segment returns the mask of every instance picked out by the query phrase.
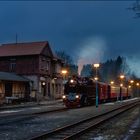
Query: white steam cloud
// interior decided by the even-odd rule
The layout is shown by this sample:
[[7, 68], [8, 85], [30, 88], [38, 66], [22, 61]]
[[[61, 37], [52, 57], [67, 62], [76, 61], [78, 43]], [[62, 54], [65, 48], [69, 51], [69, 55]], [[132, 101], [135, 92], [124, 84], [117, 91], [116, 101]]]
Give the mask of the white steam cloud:
[[140, 65], [140, 61], [138, 60], [140, 60], [139, 56], [134, 56], [136, 57], [126, 57], [126, 59], [131, 71], [135, 73], [137, 77], [140, 77], [140, 70], [139, 69]]
[[78, 60], [78, 71], [79, 75], [80, 75], [83, 65], [88, 64], [92, 64], [101, 62], [101, 61], [103, 58], [106, 51], [106, 43], [104, 39], [100, 37], [91, 37], [93, 38], [89, 38], [83, 41], [80, 45], [81, 51], [78, 52], [79, 59]]

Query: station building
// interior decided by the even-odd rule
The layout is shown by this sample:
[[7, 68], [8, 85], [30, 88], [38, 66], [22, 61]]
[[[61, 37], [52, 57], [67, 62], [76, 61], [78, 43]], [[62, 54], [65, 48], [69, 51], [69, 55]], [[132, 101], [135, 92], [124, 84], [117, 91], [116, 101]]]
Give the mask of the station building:
[[[33, 99], [37, 99], [41, 100], [46, 99], [55, 99], [60, 98], [63, 92], [63, 80], [61, 74], [61, 69], [63, 65], [63, 61], [56, 56], [53, 52], [49, 45], [48, 41], [42, 41], [40, 42], [34, 42], [20, 43], [2, 44], [0, 47], [0, 72], [8, 72], [4, 74], [6, 78], [8, 73], [23, 77], [27, 80], [26, 82], [28, 83], [30, 91], [26, 91], [24, 92], [28, 92], [29, 96], [25, 96]], [[6, 95], [6, 91], [4, 95], [4, 97], [15, 96], [14, 91], [12, 95], [11, 93], [7, 94]], [[12, 92], [14, 89], [14, 85], [11, 89], [11, 87], [6, 80], [5, 82], [7, 86], [8, 85]], [[14, 79], [11, 81], [15, 82], [19, 80]], [[26, 90], [25, 86], [23, 90], [22, 88], [22, 91]], [[20, 96], [22, 95], [17, 95]]]
[[29, 98], [30, 94], [30, 82], [32, 82], [28, 79], [18, 75], [12, 73], [4, 72], [0, 72], [0, 104], [7, 103], [8, 103], [13, 100], [15, 101], [19, 100], [20, 101], [27, 101], [31, 98]]

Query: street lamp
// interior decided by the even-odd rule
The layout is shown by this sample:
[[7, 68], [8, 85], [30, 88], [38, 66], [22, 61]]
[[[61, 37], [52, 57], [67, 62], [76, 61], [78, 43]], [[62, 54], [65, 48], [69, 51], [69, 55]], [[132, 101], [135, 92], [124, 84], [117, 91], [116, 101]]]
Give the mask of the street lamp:
[[96, 107], [98, 107], [98, 89], [97, 80], [98, 82], [97, 69], [99, 68], [100, 64], [96, 64], [98, 63], [94, 64], [94, 66], [96, 70], [96, 77], [94, 78], [96, 82]]
[[125, 76], [124, 75], [120, 75], [120, 78], [123, 79], [124, 79]]
[[97, 81], [98, 81], [98, 77], [94, 77], [94, 80]]
[[123, 79], [126, 77], [124, 75], [120, 75], [121, 82], [120, 85], [120, 99], [122, 102], [122, 96], [123, 98], [122, 93], [123, 81]]
[[62, 72], [61, 70], [62, 74], [65, 74], [63, 75], [67, 74], [67, 70], [62, 70]]
[[130, 83], [133, 84], [135, 82], [132, 80], [130, 80]]
[[134, 85], [134, 80], [130, 80], [130, 83], [132, 87], [132, 95], [131, 93], [132, 97], [134, 97], [134, 90], [133, 83]]
[[140, 84], [138, 83], [136, 83], [137, 89], [137, 98], [139, 93], [139, 88]]
[[63, 95], [64, 93], [64, 87], [66, 80], [66, 74], [69, 72], [65, 69], [63, 69], [62, 68], [61, 73], [63, 77]]
[[114, 81], [111, 81], [110, 84], [113, 85], [114, 83]]
[[61, 72], [63, 76], [64, 82], [66, 81], [66, 74], [69, 72], [65, 69], [64, 68]]

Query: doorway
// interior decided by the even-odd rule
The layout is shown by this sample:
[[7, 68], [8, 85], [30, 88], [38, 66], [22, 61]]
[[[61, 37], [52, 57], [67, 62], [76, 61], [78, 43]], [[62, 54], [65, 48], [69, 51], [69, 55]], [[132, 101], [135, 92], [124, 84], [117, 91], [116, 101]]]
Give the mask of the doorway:
[[8, 82], [10, 83], [5, 83], [5, 96], [10, 97], [12, 96], [12, 83]]

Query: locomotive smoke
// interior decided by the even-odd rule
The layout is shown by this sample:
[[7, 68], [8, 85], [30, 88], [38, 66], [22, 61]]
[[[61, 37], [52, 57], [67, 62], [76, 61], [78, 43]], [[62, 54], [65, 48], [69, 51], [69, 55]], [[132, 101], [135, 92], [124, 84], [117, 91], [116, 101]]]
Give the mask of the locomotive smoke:
[[136, 73], [136, 76], [140, 77], [139, 65], [139, 61], [137, 60], [140, 60], [139, 56], [134, 56], [136, 57], [126, 57], [127, 62], [130, 69], [130, 70], [134, 70], [130, 72], [134, 72], [135, 75]]
[[79, 53], [78, 66], [78, 73], [80, 76], [81, 72], [81, 71], [83, 67], [83, 65], [88, 64], [100, 63], [103, 58], [106, 51], [106, 42], [100, 37], [91, 37], [93, 38], [89, 38], [84, 41], [80, 44], [80, 48], [82, 48], [82, 50], [77, 53]]

